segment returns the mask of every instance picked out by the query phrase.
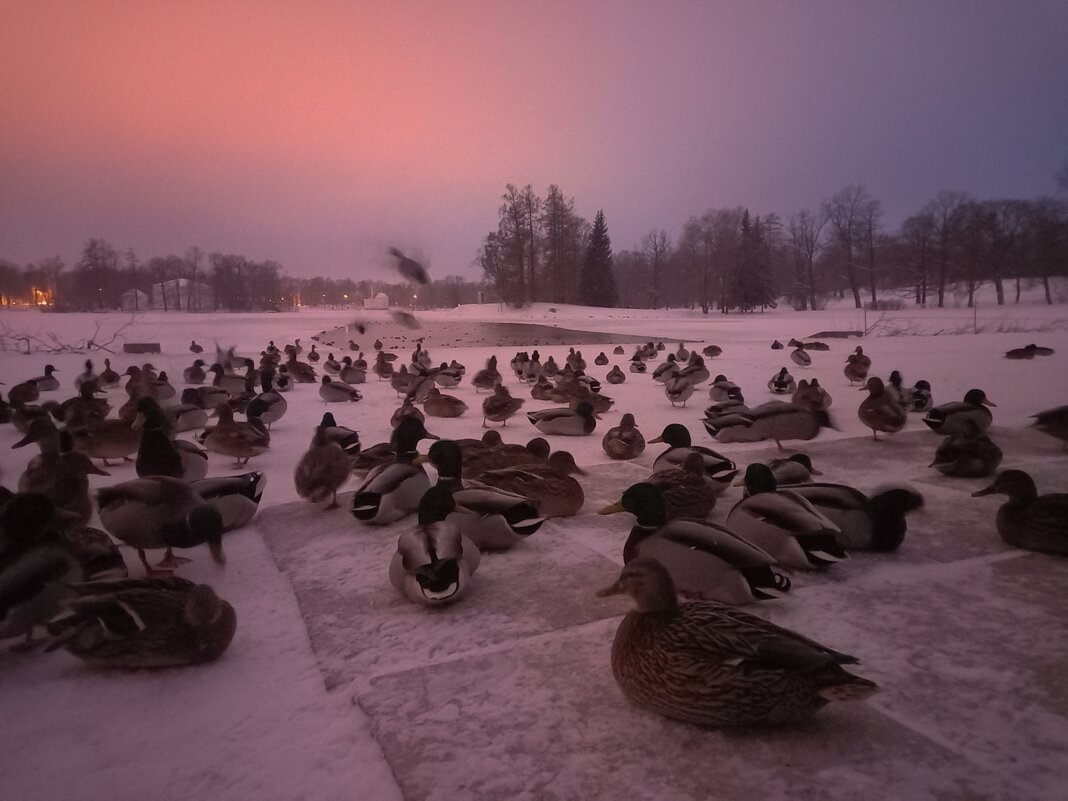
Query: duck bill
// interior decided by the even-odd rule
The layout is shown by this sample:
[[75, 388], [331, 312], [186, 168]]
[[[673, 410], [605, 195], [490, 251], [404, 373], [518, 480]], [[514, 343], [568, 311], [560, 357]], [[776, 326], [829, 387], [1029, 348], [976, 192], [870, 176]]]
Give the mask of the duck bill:
[[648, 440], [648, 444], [655, 444], [664, 442], [664, 441], [661, 436], [656, 436], [658, 437]]
[[625, 511], [620, 500], [598, 511], [598, 515], [609, 515], [619, 513]]
[[991, 407], [995, 407], [998, 405], [986, 398], [985, 398], [980, 402], [984, 405]]
[[35, 441], [31, 433], [27, 433], [23, 438], [16, 442], [11, 445], [11, 448], [14, 449], [21, 448]]
[[210, 552], [213, 559], [217, 564], [224, 565], [226, 564], [226, 558], [222, 548], [222, 542], [212, 542], [208, 544]]
[[608, 596], [624, 594], [624, 589], [622, 585], [622, 581], [617, 581], [611, 585], [595, 592], [596, 597], [608, 597]]
[[97, 467], [90, 461], [88, 465], [85, 469], [87, 474], [97, 475], [102, 476], [112, 476], [109, 472]]
[[144, 414], [138, 413], [130, 427], [134, 430], [142, 430], [145, 424], [145, 419]]
[[429, 459], [427, 454], [417, 454], [411, 462], [415, 465], [420, 465], [428, 463]]
[[972, 493], [972, 497], [976, 497], [989, 495], [997, 493], [994, 484], [985, 488]]

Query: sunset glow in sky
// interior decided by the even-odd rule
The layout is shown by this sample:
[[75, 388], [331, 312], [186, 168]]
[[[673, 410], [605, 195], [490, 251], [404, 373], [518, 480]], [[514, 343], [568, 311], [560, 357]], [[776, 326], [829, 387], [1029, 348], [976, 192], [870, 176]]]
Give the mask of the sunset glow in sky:
[[687, 218], [717, 206], [742, 205], [787, 217], [856, 182], [884, 203], [887, 224], [896, 225], [944, 188], [981, 197], [1034, 197], [1056, 192], [1055, 173], [1068, 158], [1068, 4], [1062, 0], [835, 2], [661, 2], [359, 2], [0, 0], [0, 257], [23, 263], [59, 254], [72, 265], [86, 239], [99, 236], [144, 258], [184, 252], [189, 246], [280, 261], [290, 274], [386, 278], [388, 244], [421, 255], [434, 275], [478, 276], [472, 264], [481, 240], [495, 225], [505, 183], [532, 184], [540, 196], [555, 182], [588, 220], [603, 207], [615, 250], [634, 248], [648, 230], [663, 227], [674, 238]]

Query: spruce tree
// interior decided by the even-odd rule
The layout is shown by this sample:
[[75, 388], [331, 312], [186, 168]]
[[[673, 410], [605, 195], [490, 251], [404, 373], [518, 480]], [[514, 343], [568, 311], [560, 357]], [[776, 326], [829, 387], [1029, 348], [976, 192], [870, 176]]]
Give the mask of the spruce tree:
[[603, 211], [599, 210], [595, 217], [589, 245], [579, 279], [579, 295], [581, 304], [602, 307], [614, 307], [618, 305], [618, 300], [613, 273], [611, 244]]

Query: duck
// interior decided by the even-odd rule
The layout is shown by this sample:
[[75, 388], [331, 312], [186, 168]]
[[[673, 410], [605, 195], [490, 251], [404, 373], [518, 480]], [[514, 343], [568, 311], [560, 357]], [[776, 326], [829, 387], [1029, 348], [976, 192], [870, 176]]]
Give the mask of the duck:
[[757, 617], [711, 601], [678, 602], [676, 588], [668, 570], [655, 559], [640, 558], [625, 566], [616, 582], [597, 593], [601, 596], [627, 594], [636, 605], [622, 620], [613, 640], [611, 660], [613, 675], [624, 696], [636, 706], [660, 715], [705, 727], [770, 726], [795, 723], [808, 718], [832, 700], [862, 700], [877, 690], [877, 684], [848, 672], [841, 666], [858, 660]]
[[595, 390], [587, 383], [580, 379], [570, 390], [571, 396], [567, 401], [570, 409], [577, 409], [581, 403], [588, 403], [596, 415], [606, 414], [615, 403], [614, 399]]
[[383, 348], [383, 344], [381, 340], [376, 338], [373, 344], [373, 349], [376, 351], [382, 351]]
[[647, 372], [647, 366], [645, 362], [639, 354], [635, 354], [632, 358], [629, 364], [629, 372], [637, 374], [643, 374]]
[[326, 373], [330, 375], [337, 375], [341, 368], [341, 363], [336, 360], [333, 353], [328, 353], [328, 357], [323, 363], [323, 368]]
[[449, 440], [439, 440], [430, 446], [426, 458], [436, 469], [438, 476], [436, 487], [449, 489], [457, 508], [447, 516], [448, 521], [455, 524], [464, 537], [470, 539], [479, 550], [499, 552], [508, 550], [537, 531], [546, 518], [540, 515], [537, 501], [520, 494], [504, 490], [479, 481], [465, 483], [462, 478], [463, 453], [457, 442]]
[[608, 364], [609, 360], [607, 356], [604, 351], [601, 351], [594, 360], [594, 364], [598, 366], [604, 366]]
[[240, 464], [247, 464], [250, 458], [262, 454], [270, 446], [270, 435], [265, 426], [254, 417], [245, 422], [234, 421], [234, 411], [226, 403], [220, 403], [215, 410], [215, 415], [218, 419], [217, 425], [206, 431], [202, 442], [206, 450], [232, 457]]
[[8, 393], [8, 400], [13, 407], [25, 406], [38, 400], [40, 396], [40, 392], [35, 379], [30, 379], [12, 387]]
[[685, 407], [687, 401], [693, 394], [695, 390], [694, 384], [680, 375], [676, 375], [665, 383], [664, 393], [667, 398], [673, 407], [681, 406]]
[[813, 378], [809, 381], [803, 378], [799, 381], [791, 399], [794, 404], [817, 411], [826, 411], [832, 404], [832, 398], [826, 390], [822, 387], [817, 379]]
[[47, 624], [52, 639], [44, 650], [49, 651], [61, 648], [92, 667], [130, 669], [167, 667], [205, 663], [215, 660], [227, 650], [236, 630], [236, 613], [232, 605], [219, 597], [209, 585], [194, 583], [176, 576], [157, 577], [93, 581], [70, 585], [74, 596], [65, 601], [66, 613]]
[[209, 385], [185, 388], [180, 397], [181, 404], [194, 406], [201, 409], [214, 409], [221, 403], [227, 403], [231, 398], [231, 394], [223, 389]]
[[534, 503], [539, 514], [544, 517], [563, 517], [577, 515], [585, 503], [585, 495], [582, 486], [571, 474], [587, 475], [576, 463], [573, 455], [566, 451], [554, 451], [545, 461], [528, 463], [482, 472], [476, 479], [481, 483], [526, 498]]
[[772, 459], [767, 463], [778, 485], [807, 483], [811, 481], [813, 475], [822, 475], [821, 471], [814, 468], [810, 455], [803, 453], [795, 453], [787, 457]]
[[476, 393], [481, 390], [492, 390], [494, 386], [502, 382], [501, 375], [497, 368], [497, 360], [496, 356], [490, 356], [484, 368], [476, 372], [471, 380], [471, 384], [475, 387]]
[[153, 382], [151, 386], [150, 396], [159, 401], [164, 401], [175, 397], [177, 393], [174, 387], [170, 383], [166, 371], [161, 371]]
[[252, 520], [256, 512], [266, 485], [266, 473], [262, 471], [253, 471], [244, 474], [206, 478], [191, 482], [190, 486], [211, 506], [218, 512], [222, 520], [223, 533], [242, 527]]
[[801, 367], [810, 367], [812, 362], [812, 358], [806, 350], [803, 343], [798, 342], [795, 348], [791, 353], [790, 358], [795, 364]]
[[614, 355], [625, 355], [625, 350], [622, 345], [618, 345], [614, 347], [613, 352]]
[[469, 459], [477, 458], [498, 448], [506, 446], [498, 429], [486, 429], [480, 438], [459, 438], [451, 440], [460, 448], [463, 466]]
[[298, 383], [315, 383], [317, 379], [316, 373], [313, 367], [306, 363], [298, 360], [295, 355], [291, 355], [284, 365], [289, 376], [292, 380]]
[[457, 602], [466, 594], [472, 577], [481, 562], [479, 548], [462, 534], [452, 519], [456, 504], [450, 491], [444, 487], [432, 487], [420, 498], [418, 506], [418, 525], [413, 529], [402, 532], [398, 539], [397, 548], [389, 567], [389, 577], [392, 585], [414, 603], [435, 607]]
[[38, 392], [54, 391], [59, 389], [59, 381], [54, 374], [57, 370], [53, 365], [47, 364], [44, 369], [44, 374], [31, 380], [35, 383]]
[[169, 422], [158, 402], [149, 396], [139, 399], [137, 406], [137, 416], [132, 426], [133, 430], [140, 431], [141, 438], [135, 462], [136, 473], [139, 477], [152, 476], [171, 476], [188, 482], [204, 478], [208, 469], [208, 454], [191, 442], [173, 439], [169, 427]]
[[669, 520], [681, 517], [699, 519], [706, 518], [715, 505], [719, 495], [730, 482], [714, 482], [705, 476], [703, 455], [692, 450], [679, 466], [671, 466], [655, 471], [643, 482], [656, 486], [663, 496], [664, 518]]
[[973, 388], [968, 391], [961, 402], [953, 402], [940, 405], [931, 409], [922, 420], [932, 430], [947, 436], [966, 432], [966, 420], [974, 421], [980, 432], [989, 427], [992, 421], [992, 414], [987, 407], [996, 406], [981, 389]]
[[12, 448], [19, 448], [36, 441], [41, 453], [31, 459], [16, 485], [19, 491], [44, 494], [60, 512], [71, 521], [83, 524], [88, 522], [92, 514], [92, 506], [88, 490], [88, 475], [110, 476], [108, 472], [97, 468], [88, 457], [73, 450], [73, 442], [69, 432], [57, 430], [46, 417], [34, 422], [24, 438], [13, 444]]
[[614, 426], [607, 431], [602, 441], [602, 447], [607, 456], [615, 460], [628, 460], [636, 458], [644, 452], [646, 445], [644, 437], [636, 425], [633, 413], [625, 413], [622, 417], [618, 426]]
[[664, 443], [670, 446], [659, 454], [653, 464], [653, 470], [661, 470], [671, 467], [680, 467], [691, 452], [699, 453], [703, 459], [705, 476], [718, 483], [726, 478], [728, 485], [735, 475], [735, 463], [730, 459], [707, 447], [693, 445], [689, 430], [683, 425], [676, 422], [666, 425], [659, 436], [649, 441], [650, 444]]
[[543, 364], [541, 371], [542, 375], [553, 377], [558, 376], [560, 369], [553, 356], [551, 354]]
[[282, 394], [274, 389], [274, 370], [264, 370], [260, 376], [260, 382], [261, 392], [249, 401], [245, 414], [251, 419], [258, 419], [270, 429], [274, 422], [278, 422], [286, 413], [288, 409], [288, 403]]
[[784, 450], [782, 440], [810, 440], [816, 437], [822, 427], [833, 427], [826, 412], [807, 409], [794, 404], [778, 401], [771, 401], [739, 414], [727, 415], [703, 421], [709, 435], [721, 442], [757, 441], [769, 439], [775, 441], [778, 448]]
[[779, 340], [775, 339], [771, 345], [771, 350], [778, 350], [785, 349], [785, 346]]
[[79, 428], [70, 430], [75, 450], [91, 458], [101, 459], [106, 467], [112, 459], [130, 461], [140, 446], [141, 435], [128, 424], [120, 420], [107, 419], [95, 421]]
[[78, 389], [78, 395], [64, 401], [54, 410], [53, 415], [56, 419], [62, 421], [68, 428], [73, 429], [106, 419], [110, 409], [110, 405], [106, 399], [97, 397], [98, 391], [96, 381], [86, 381]]
[[[188, 560], [173, 554], [173, 548], [188, 548], [207, 543], [213, 560], [219, 564], [226, 564], [221, 539], [223, 529], [222, 516], [188, 484], [178, 479], [167, 476], [150, 476], [119, 483], [98, 489], [96, 497], [101, 522], [109, 534], [136, 549], [140, 560], [148, 575], [167, 573]], [[149, 565], [144, 550], [166, 548], [165, 557], [155, 566]]]
[[635, 515], [635, 523], [623, 548], [624, 565], [640, 559], [654, 559], [670, 574], [677, 592], [685, 597], [738, 605], [781, 596], [791, 585], [789, 578], [774, 569], [778, 565], [770, 554], [742, 539], [722, 526], [699, 518], [671, 517], [667, 510], [669, 504], [661, 487], [649, 482], [642, 482], [627, 488], [619, 502], [599, 511], [603, 515], [625, 511]]
[[653, 371], [652, 376], [653, 380], [659, 383], [666, 383], [679, 372], [680, 366], [674, 353], [669, 353], [666, 358], [666, 361], [656, 367]]
[[722, 373], [713, 378], [713, 382], [709, 389], [709, 397], [714, 402], [736, 401], [745, 403], [741, 388], [736, 384], [726, 378]]
[[329, 375], [324, 375], [321, 380], [321, 384], [319, 388], [319, 396], [326, 403], [337, 403], [356, 402], [362, 400], [362, 394], [355, 388], [344, 383], [332, 381]]
[[847, 558], [846, 552], [839, 542], [840, 528], [800, 495], [790, 491], [778, 491], [771, 469], [760, 463], [752, 463], [746, 468], [745, 483], [747, 497], [735, 504], [726, 518], [725, 525], [733, 532], [766, 551], [785, 567], [803, 569], [827, 566]]
[[99, 381], [99, 376], [95, 371], [93, 363], [91, 359], [87, 359], [84, 363], [84, 371], [76, 376], [74, 380], [75, 389], [79, 389], [83, 383], [90, 381], [96, 383]]
[[423, 405], [424, 413], [428, 416], [444, 418], [454, 418], [463, 415], [468, 409], [467, 404], [454, 396], [442, 394], [436, 387], [431, 386], [426, 393]]
[[361, 349], [358, 343], [351, 339], [349, 339], [348, 344], [348, 349], [353, 352], [357, 352]]
[[417, 509], [419, 500], [430, 485], [429, 479], [423, 467], [414, 463], [417, 452], [418, 442], [423, 439], [438, 439], [426, 431], [422, 422], [412, 417], [404, 417], [393, 432], [390, 441], [394, 455], [389, 463], [377, 465], [368, 472], [353, 498], [352, 513], [360, 522], [372, 525], [384, 525], [398, 520]]
[[607, 383], [615, 385], [624, 383], [626, 379], [625, 375], [618, 365], [613, 365], [606, 375], [605, 379]]
[[[385, 358], [387, 354], [383, 351], [379, 351], [374, 364], [371, 369], [378, 376], [380, 381], [385, 380], [390, 380], [394, 373], [392, 362]], [[406, 367], [402, 365], [401, 369], [407, 372]], [[407, 392], [407, 386], [403, 391]]]
[[869, 496], [859, 490], [847, 485], [830, 483], [804, 483], [793, 485], [780, 485], [781, 490], [795, 493], [809, 502], [821, 513], [839, 527], [838, 542], [844, 549], [889, 552], [896, 550], [903, 543], [907, 530], [906, 514], [923, 506], [924, 500], [921, 494], [908, 487], [891, 487], [879, 490]]
[[499, 422], [505, 427], [507, 420], [517, 414], [525, 402], [523, 398], [513, 398], [504, 384], [499, 384], [494, 387], [493, 395], [487, 397], [483, 402], [482, 406], [484, 418], [482, 427], [488, 427], [488, 421]]
[[402, 418], [407, 416], [411, 416], [421, 421], [425, 422], [425, 417], [422, 411], [417, 408], [414, 404], [411, 396], [406, 396], [403, 400], [401, 406], [396, 409], [391, 416], [390, 422], [391, 428], [396, 428]]
[[476, 478], [487, 471], [527, 464], [544, 462], [550, 457], [551, 449], [548, 440], [536, 436], [523, 445], [515, 443], [501, 443], [489, 449], [471, 453], [465, 451], [462, 466], [463, 478]]
[[709, 380], [710, 372], [707, 368], [704, 363], [703, 357], [694, 351], [689, 357], [686, 366], [682, 367], [676, 375], [677, 379], [684, 380], [694, 385], [697, 385]]
[[1025, 359], [1030, 360], [1035, 358], [1036, 354], [1036, 346], [1032, 345], [1011, 349], [1004, 354], [1006, 358], [1016, 360]]
[[199, 354], [203, 352], [204, 348], [200, 345], [194, 340], [192, 340], [189, 347], [189, 351], [195, 354]]
[[71, 593], [66, 584], [84, 580], [84, 569], [51, 524], [56, 509], [48, 497], [33, 493], [19, 493], [11, 498], [0, 516], [0, 547], [3, 557], [0, 561], [0, 640], [17, 637], [25, 637], [20, 649], [28, 649], [37, 644], [33, 637], [36, 627], [44, 625], [60, 611], [62, 601]]
[[996, 526], [999, 534], [1007, 543], [1015, 547], [1043, 553], [1068, 556], [1068, 493], [1038, 495], [1034, 481], [1029, 474], [1020, 470], [1005, 470], [998, 474], [990, 486], [973, 493], [973, 497], [994, 494], [1005, 494], [1010, 499], [999, 508], [996, 519]]
[[541, 432], [545, 434], [571, 436], [585, 436], [591, 434], [594, 430], [599, 416], [594, 412], [593, 407], [587, 400], [578, 404], [575, 409], [565, 408], [554, 408], [543, 410], [527, 412], [528, 420]]
[[434, 381], [438, 386], [447, 389], [455, 387], [459, 385], [463, 376], [463, 372], [455, 368], [451, 367], [443, 361], [432, 373]]
[[797, 387], [796, 381], [789, 373], [786, 367], [782, 367], [767, 383], [768, 389], [774, 394], [785, 395], [794, 393]]
[[1003, 458], [1002, 450], [985, 434], [981, 432], [974, 420], [967, 420], [964, 424], [965, 429], [962, 433], [947, 436], [936, 450], [931, 466], [944, 475], [955, 477], [976, 478], [993, 475]]
[[711, 344], [704, 347], [701, 354], [708, 358], [715, 358], [723, 354], [723, 348], [715, 344]]
[[331, 440], [327, 428], [320, 424], [316, 429], [310, 446], [298, 462], [294, 472], [294, 482], [298, 495], [315, 503], [331, 498], [331, 503], [327, 505], [327, 509], [338, 508], [337, 492], [350, 475], [350, 461], [348, 456], [338, 443]]
[[344, 356], [337, 372], [337, 378], [341, 381], [347, 384], [361, 384], [366, 382], [366, 364], [359, 366], [349, 357]]
[[854, 353], [850, 354], [847, 358], [844, 371], [845, 376], [849, 379], [851, 387], [854, 383], [863, 382], [867, 379], [871, 364], [870, 358], [864, 355], [861, 346], [857, 346]]
[[1068, 405], [1065, 405], [1046, 410], [1031, 416], [1034, 421], [1031, 426], [1043, 433], [1062, 441], [1064, 450], [1068, 451]]
[[878, 441], [878, 432], [895, 433], [903, 429], [907, 420], [907, 415], [896, 397], [886, 392], [884, 383], [880, 378], [872, 376], [868, 379], [861, 391], [869, 391], [869, 396], [862, 401], [858, 408], [858, 416], [862, 423], [873, 431], [873, 439]]
[[908, 412], [926, 413], [933, 408], [933, 397], [931, 384], [925, 380], [920, 380], [910, 389], [906, 391], [909, 398], [909, 405]]
[[892, 370], [885, 384], [885, 392], [891, 398], [907, 413], [911, 405], [911, 401], [910, 388], [904, 386], [902, 374], [897, 370]]
[[194, 360], [192, 364], [183, 370], [183, 379], [186, 384], [201, 385], [206, 381], [207, 373], [204, 368], [205, 364], [203, 360], [198, 358]]
[[556, 392], [554, 384], [547, 376], [542, 374], [530, 388], [530, 394], [533, 400], [551, 401]]
[[308, 362], [314, 363], [319, 361], [321, 357], [316, 348], [316, 346], [313, 342], [310, 347], [309, 351], [306, 357]]
[[121, 375], [111, 368], [111, 362], [109, 358], [104, 359], [105, 368], [100, 374], [98, 380], [98, 387], [102, 389], [111, 389], [117, 387], [121, 381]]

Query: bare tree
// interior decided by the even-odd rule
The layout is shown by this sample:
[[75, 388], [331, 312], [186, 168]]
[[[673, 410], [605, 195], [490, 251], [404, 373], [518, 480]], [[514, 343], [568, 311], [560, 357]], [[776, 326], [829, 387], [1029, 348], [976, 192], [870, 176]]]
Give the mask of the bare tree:
[[867, 256], [865, 270], [868, 274], [872, 308], [875, 308], [877, 303], [877, 285], [876, 252], [877, 233], [882, 212], [880, 201], [872, 199], [861, 206], [860, 213], [861, 237]]
[[200, 282], [198, 279], [198, 271], [204, 255], [200, 248], [194, 245], [187, 250], [185, 256], [185, 262], [188, 267], [189, 277], [189, 284], [186, 302], [186, 309], [190, 311], [195, 309], [199, 311], [201, 309]]
[[794, 257], [796, 289], [800, 303], [800, 309], [805, 311], [807, 291], [807, 306], [813, 310], [817, 309], [815, 271], [815, 258], [823, 246], [822, 233], [828, 221], [828, 215], [821, 209], [815, 213], [803, 210], [790, 219], [789, 228], [790, 242]]
[[661, 280], [670, 254], [671, 244], [667, 233], [662, 229], [654, 229], [643, 237], [641, 248], [648, 261], [651, 280], [650, 288], [652, 309], [659, 308], [661, 297]]
[[937, 223], [932, 212], [924, 211], [906, 219], [902, 226], [902, 237], [907, 261], [915, 278], [915, 304], [926, 306], [930, 269], [936, 249]]
[[830, 221], [835, 239], [841, 251], [846, 275], [854, 298], [856, 308], [862, 308], [857, 275], [857, 268], [855, 260], [856, 252], [861, 236], [863, 211], [871, 199], [863, 186], [851, 185], [841, 190], [823, 204], [823, 211]]
[[968, 198], [964, 193], [943, 191], [925, 207], [925, 211], [931, 214], [935, 222], [937, 235], [938, 281], [937, 287], [939, 308], [944, 307], [945, 290], [948, 277], [952, 270], [952, 254], [956, 238], [959, 232], [960, 218], [958, 211], [960, 207]]

